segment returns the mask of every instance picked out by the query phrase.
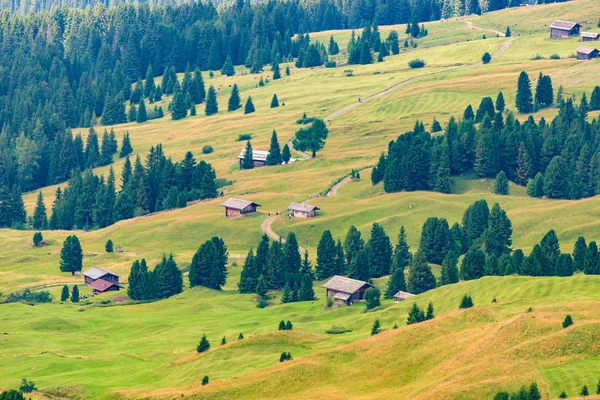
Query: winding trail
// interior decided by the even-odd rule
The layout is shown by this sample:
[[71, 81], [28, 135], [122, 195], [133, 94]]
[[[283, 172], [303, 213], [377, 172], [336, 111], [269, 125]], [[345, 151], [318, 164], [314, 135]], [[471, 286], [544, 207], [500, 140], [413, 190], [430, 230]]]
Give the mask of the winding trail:
[[[341, 180], [330, 188], [330, 189], [326, 194], [326, 196], [336, 196], [339, 189], [344, 185], [352, 180], [352, 176], [348, 175]], [[372, 167], [368, 167], [358, 171], [361, 175], [365, 172], [366, 172], [372, 169]]]
[[506, 36], [505, 33], [498, 31], [490, 29], [483, 28], [474, 26], [472, 22], [473, 21], [464, 20], [463, 21], [467, 26], [467, 27], [472, 29], [473, 30], [490, 32], [495, 34], [501, 37], [505, 37]]
[[302, 158], [307, 159], [307, 160], [312, 158], [312, 156], [307, 153], [301, 151], [294, 148], [293, 146], [293, 142], [291, 139], [288, 143], [288, 148], [289, 146], [290, 150], [294, 151], [299, 154]]
[[[285, 239], [280, 237], [277, 233], [273, 231], [271, 225], [279, 216], [273, 216], [269, 217], [261, 223], [261, 228], [266, 235], [273, 240], [278, 241], [282, 241], [280, 242], [284, 243], [287, 241]], [[300, 253], [304, 253], [305, 251], [304, 247], [299, 246], [299, 249]]]

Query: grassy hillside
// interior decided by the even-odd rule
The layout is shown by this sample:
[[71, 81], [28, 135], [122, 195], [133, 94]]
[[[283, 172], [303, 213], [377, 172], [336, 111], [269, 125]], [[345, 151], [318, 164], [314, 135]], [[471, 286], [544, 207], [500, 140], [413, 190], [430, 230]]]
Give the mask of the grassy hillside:
[[[133, 259], [146, 258], [153, 267], [164, 253], [173, 253], [180, 267], [185, 268], [201, 243], [215, 234], [224, 238], [230, 253], [230, 275], [225, 290], [218, 292], [197, 288], [165, 301], [133, 305], [99, 304], [116, 296], [110, 293], [81, 304], [0, 304], [0, 388], [16, 387], [23, 376], [54, 396], [90, 398], [194, 396], [207, 399], [299, 397], [305, 399], [338, 398], [488, 398], [498, 389], [512, 390], [536, 380], [547, 397], [556, 398], [562, 389], [574, 396], [584, 383], [594, 389], [600, 375], [597, 344], [593, 339], [598, 333], [599, 278], [587, 276], [567, 278], [487, 278], [436, 289], [415, 298], [420, 306], [433, 300], [438, 318], [416, 326], [404, 326], [409, 303], [394, 304], [388, 301], [376, 312], [365, 313], [363, 304], [325, 311], [323, 290], [315, 283], [320, 300], [257, 309], [251, 296], [235, 292], [244, 255], [258, 243], [267, 213], [283, 212], [290, 203], [308, 200], [311, 194], [322, 194], [352, 170], [372, 167], [387, 144], [421, 120], [429, 127], [434, 117], [444, 124], [452, 115], [460, 116], [468, 104], [477, 107], [481, 98], [503, 92], [509, 109], [514, 110], [517, 75], [525, 69], [534, 82], [540, 71], [551, 76], [556, 90], [562, 84], [566, 94], [577, 98], [597, 85], [600, 61], [579, 62], [570, 57], [579, 43], [577, 39], [549, 40], [546, 26], [554, 19], [574, 19], [590, 30], [600, 11], [596, 0], [576, 0], [566, 3], [519, 8], [426, 25], [430, 35], [419, 40], [419, 46], [372, 65], [306, 69], [291, 67], [291, 75], [258, 88], [259, 77], [240, 67], [234, 77], [205, 75], [205, 82], [218, 88], [220, 114], [207, 118], [201, 105], [196, 116], [173, 122], [168, 115], [159, 120], [113, 126], [119, 140], [129, 131], [135, 154], [143, 158], [151, 146], [161, 142], [167, 155], [180, 160], [188, 149], [214, 166], [219, 177], [233, 182], [223, 188], [226, 197], [248, 198], [263, 205], [255, 215], [226, 220], [218, 198], [179, 209], [122, 221], [107, 228], [88, 232], [44, 231], [45, 247], [31, 248], [32, 231], [0, 230], [0, 291], [5, 295], [17, 289], [46, 287], [57, 297], [63, 284], [81, 284], [81, 277], [59, 273], [59, 253], [65, 236], [76, 233], [84, 249], [84, 269], [97, 265], [117, 272], [125, 282]], [[425, 192], [385, 194], [381, 185], [372, 187], [367, 169], [360, 180], [341, 185], [335, 196], [321, 196], [309, 202], [322, 208], [318, 218], [307, 220], [274, 219], [272, 230], [283, 236], [293, 230], [314, 261], [317, 242], [325, 228], [341, 239], [352, 223], [368, 238], [372, 222], [380, 222], [394, 242], [400, 226], [406, 226], [410, 246], [416, 250], [422, 224], [428, 216], [446, 217], [450, 223], [460, 220], [467, 205], [482, 198], [505, 208], [514, 225], [513, 244], [527, 253], [551, 227], [557, 231], [563, 253], [569, 251], [579, 234], [590, 240], [600, 239], [600, 196], [572, 202], [529, 198], [522, 187], [510, 184], [511, 196], [492, 195], [493, 180], [476, 180], [471, 174], [453, 178], [453, 195]], [[325, 118], [352, 104], [395, 86], [395, 90], [335, 115], [328, 125], [330, 132], [324, 149], [312, 160], [299, 159], [290, 165], [239, 171], [236, 158], [245, 143], [237, 141], [238, 134], [251, 133], [253, 149], [267, 150], [272, 130], [277, 129], [281, 146], [295, 135], [301, 114]], [[256, 113], [225, 112], [232, 84], [240, 86], [242, 101], [252, 95]], [[327, 41], [333, 34], [343, 52], [336, 59], [343, 62], [350, 31], [311, 33], [312, 40]], [[202, 357], [195, 354], [195, 346], [205, 332], [214, 348]], [[477, 308], [458, 312], [458, 301], [466, 292], [473, 295]], [[376, 337], [368, 337], [374, 318], [380, 318], [385, 331]], [[482, 53], [504, 50], [487, 65], [478, 64]], [[276, 332], [280, 319], [293, 321], [294, 332]], [[344, 335], [329, 335], [324, 332], [334, 325], [353, 329]], [[426, 60], [426, 68], [413, 70], [406, 63], [415, 58]], [[565, 331], [560, 324], [568, 311], [577, 323]], [[49, 210], [57, 186], [42, 189]], [[558, 112], [553, 107], [536, 113], [533, 117], [550, 119]], [[290, 350], [295, 360], [279, 364], [280, 352]], [[25, 195], [27, 211], [32, 212], [37, 193]], [[106, 255], [103, 244], [111, 238], [118, 252]], [[510, 24], [513, 38], [496, 37], [492, 31], [503, 31]], [[395, 28], [403, 38], [404, 26], [380, 27], [383, 36]], [[285, 106], [268, 108], [274, 92]], [[116, 159], [113, 167], [119, 178], [124, 160]], [[201, 155], [204, 144], [214, 147], [213, 154]], [[204, 374], [212, 378], [208, 387], [199, 386]], [[106, 175], [109, 167], [95, 169], [94, 173]], [[384, 289], [386, 277], [375, 282]], [[224, 335], [229, 344], [218, 346]], [[262, 78], [273, 75], [267, 67]], [[241, 331], [247, 339], [235, 340]], [[160, 104], [166, 110], [168, 98]]]

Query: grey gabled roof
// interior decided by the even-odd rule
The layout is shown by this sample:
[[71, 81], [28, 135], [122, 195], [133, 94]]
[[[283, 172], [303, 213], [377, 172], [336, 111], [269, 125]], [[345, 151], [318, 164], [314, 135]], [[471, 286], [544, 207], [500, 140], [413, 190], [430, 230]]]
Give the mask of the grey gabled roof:
[[322, 285], [323, 288], [329, 289], [345, 293], [352, 294], [354, 293], [366, 285], [373, 287], [367, 282], [336, 275], [332, 277], [329, 281]]
[[225, 201], [225, 202], [221, 204], [221, 206], [234, 209], [241, 210], [242, 210], [249, 206], [253, 204], [257, 206], [261, 205], [247, 200], [236, 199], [234, 198], [230, 198]]
[[93, 267], [85, 271], [83, 275], [95, 280], [100, 278], [108, 274], [110, 274], [118, 277], [119, 275], [111, 271], [96, 267]]
[[558, 20], [554, 20], [550, 26], [550, 28], [552, 28], [562, 30], [570, 30], [576, 27], [577, 26], [582, 26], [575, 22], [574, 22]]
[[578, 53], [589, 54], [595, 51], [599, 51], [597, 49], [592, 47], [586, 46], [581, 46], [576, 49], [577, 54]]
[[[255, 150], [253, 150], [252, 153], [253, 157], [253, 161], [266, 161], [267, 156], [269, 155], [269, 151]], [[239, 159], [243, 159], [245, 154], [245, 149], [241, 151], [239, 155]]]
[[597, 39], [600, 35], [599, 33], [591, 32], [581, 32], [580, 35], [580, 37], [588, 37]]
[[318, 207], [302, 203], [292, 203], [288, 208], [287, 210], [303, 212], [309, 212], [315, 210], [320, 210]]
[[416, 295], [406, 292], [402, 291], [398, 291], [394, 296], [394, 298], [402, 300], [405, 300], [411, 297], [415, 296]]

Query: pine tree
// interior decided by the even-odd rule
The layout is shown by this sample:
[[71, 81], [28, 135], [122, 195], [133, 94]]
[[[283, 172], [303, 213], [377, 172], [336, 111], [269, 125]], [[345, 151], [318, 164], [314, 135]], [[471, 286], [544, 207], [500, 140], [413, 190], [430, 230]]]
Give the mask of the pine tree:
[[[589, 390], [587, 386], [588, 385], [584, 385], [580, 393], [580, 396], [585, 397], [589, 395]], [[541, 399], [541, 394], [540, 396], [535, 399]], [[532, 398], [534, 397], [530, 397], [528, 398]]]
[[208, 376], [204, 376], [202, 379], [201, 383], [203, 387], [209, 383], [209, 378]]
[[434, 318], [434, 308], [432, 303], [430, 302], [429, 301], [425, 317], [425, 320], [430, 320]]
[[553, 158], [548, 166], [544, 175], [544, 182], [543, 187], [544, 195], [550, 198], [559, 199], [567, 198], [570, 191], [570, 186], [569, 167], [567, 161], [561, 156], [557, 156]]
[[105, 251], [108, 253], [112, 253], [113, 251], [113, 244], [112, 240], [108, 239], [106, 243], [105, 244]]
[[255, 291], [256, 286], [259, 275], [259, 271], [257, 267], [255, 258], [254, 253], [251, 248], [245, 260], [240, 277], [240, 280], [238, 284], [238, 289], [240, 293], [251, 293]]
[[421, 322], [425, 320], [425, 315], [421, 309], [420, 309], [416, 303], [413, 303], [413, 305], [409, 311], [408, 317], [407, 320], [407, 325], [415, 324]]
[[381, 332], [381, 325], [379, 319], [376, 319], [373, 324], [371, 331], [371, 335], [375, 335]]
[[511, 31], [509, 26], [507, 26], [505, 33], [505, 37], [511, 37]]
[[146, 74], [145, 78], [144, 91], [144, 97], [149, 98], [151, 94], [155, 92], [156, 86], [155, 86], [153, 70], [151, 65], [149, 65]]
[[312, 279], [310, 275], [305, 272], [302, 276], [301, 284], [299, 292], [299, 301], [311, 301], [315, 299], [315, 295], [313, 287]]
[[385, 296], [385, 298], [390, 299], [394, 297], [394, 295], [400, 291], [407, 291], [406, 287], [404, 267], [398, 267], [400, 268], [395, 268], [388, 281]]
[[128, 132], [126, 132], [123, 137], [122, 142], [121, 149], [119, 155], [120, 159], [126, 157], [132, 153], [133, 152], [133, 148], [132, 148]]
[[230, 77], [235, 75], [235, 70], [232, 61], [231, 56], [228, 55], [221, 69], [221, 75], [225, 75]]
[[329, 230], [325, 230], [322, 235], [317, 248], [317, 264], [315, 270], [317, 279], [322, 280], [333, 275], [333, 271], [335, 270], [336, 250], [336, 246], [330, 231]]
[[206, 98], [205, 115], [210, 116], [218, 113], [218, 107], [217, 96], [216, 91], [212, 85], [209, 88], [208, 93]]
[[244, 109], [244, 114], [249, 114], [255, 112], [255, 108], [253, 104], [251, 96], [249, 96], [245, 104]]
[[496, 111], [501, 112], [503, 112], [505, 109], [505, 102], [504, 97], [502, 92], [500, 91], [497, 96], [495, 104]]
[[71, 298], [71, 302], [76, 303], [78, 303], [80, 300], [79, 290], [77, 285], [74, 285], [72, 290], [70, 300]]
[[269, 152], [266, 159], [266, 165], [270, 166], [279, 165], [282, 163], [282, 158], [279, 144], [276, 131], [273, 129], [271, 140]]
[[500, 171], [497, 175], [495, 180], [494, 191], [495, 194], [504, 195], [508, 195], [509, 191], [508, 180], [504, 171]]
[[463, 309], [470, 308], [474, 306], [472, 299], [470, 295], [465, 294], [461, 300], [460, 304], [459, 305], [459, 309]]
[[288, 164], [291, 158], [291, 154], [288, 143], [286, 143], [283, 148], [282, 151], [281, 155], [282, 161], [286, 164]]
[[274, 59], [272, 66], [273, 78], [273, 80], [277, 80], [281, 78], [281, 74], [279, 64], [276, 59], [275, 61]]
[[64, 302], [68, 300], [70, 296], [68, 285], [64, 285], [61, 292], [61, 302]]
[[290, 76], [291, 71], [290, 70], [289, 66], [286, 66], [285, 72], [286, 76]]
[[279, 102], [276, 94], [274, 94], [271, 101], [270, 108], [275, 108], [279, 107]]
[[148, 118], [146, 110], [145, 103], [144, 99], [141, 99], [139, 105], [136, 122], [141, 123], [146, 122]]
[[419, 250], [413, 258], [409, 271], [408, 287], [410, 292], [414, 294], [419, 294], [432, 289], [436, 287], [436, 281], [426, 260], [424, 253]]
[[81, 246], [77, 236], [71, 235], [66, 238], [63, 244], [60, 257], [60, 272], [71, 272], [72, 276], [76, 272], [82, 270], [82, 266], [83, 254]]
[[208, 351], [210, 348], [210, 343], [207, 338], [206, 334], [204, 334], [201, 339], [197, 347], [197, 351], [198, 353], [202, 353]]
[[474, 114], [472, 106], [469, 104], [465, 110], [463, 114], [463, 119], [466, 120], [473, 120], [474, 118]]
[[343, 247], [346, 258], [346, 262], [349, 266], [356, 255], [359, 251], [364, 249], [364, 241], [361, 237], [361, 233], [353, 224], [349, 229], [345, 237]]
[[[291, 322], [291, 321], [288, 320], [286, 323], [285, 328], [285, 330], [293, 330], [293, 326]], [[290, 359], [292, 358], [288, 356], [288, 359]]]
[[366, 250], [359, 250], [356, 254], [350, 263], [348, 267], [348, 277], [358, 280], [364, 281], [368, 281], [372, 277], [373, 273], [371, 264], [368, 256]]
[[245, 149], [241, 167], [243, 169], [254, 169], [253, 152], [252, 146], [250, 141], [247, 141], [246, 149]]
[[584, 265], [585, 255], [587, 251], [587, 245], [584, 237], [579, 236], [574, 246], [572, 256], [574, 264], [574, 271], [583, 271]]
[[48, 223], [45, 204], [43, 198], [42, 192], [39, 190], [33, 217], [33, 229], [47, 229]]
[[530, 113], [533, 109], [533, 100], [530, 81], [529, 77], [525, 71], [522, 71], [519, 76], [518, 81], [516, 100], [516, 107], [519, 112], [524, 113]]
[[240, 108], [241, 108], [241, 104], [240, 100], [239, 91], [237, 84], [234, 84], [231, 93], [228, 103], [228, 111], [230, 112], [235, 111]]
[[181, 89], [175, 91], [171, 105], [171, 115], [173, 120], [177, 120], [182, 119], [186, 117], [188, 108], [185, 96], [186, 96], [185, 92]]
[[458, 268], [458, 258], [456, 254], [452, 251], [447, 254], [442, 263], [441, 281], [442, 285], [457, 283], [459, 281]]
[[462, 262], [460, 270], [461, 278], [464, 280], [471, 280], [480, 278], [484, 275], [485, 259], [485, 255], [482, 250], [476, 249], [470, 249], [465, 255]]
[[392, 248], [390, 240], [382, 226], [378, 223], [374, 223], [371, 230], [371, 236], [365, 247], [368, 256], [372, 277], [380, 277], [389, 274], [392, 260]]

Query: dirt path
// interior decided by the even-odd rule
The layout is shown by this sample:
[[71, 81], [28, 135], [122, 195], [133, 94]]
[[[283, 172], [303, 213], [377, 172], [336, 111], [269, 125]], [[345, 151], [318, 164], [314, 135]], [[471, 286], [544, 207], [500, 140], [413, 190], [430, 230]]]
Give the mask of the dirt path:
[[[280, 242], [284, 243], [286, 242], [286, 240], [280, 237], [277, 233], [273, 231], [271, 225], [279, 216], [273, 216], [269, 217], [261, 223], [261, 228], [265, 234], [266, 233], [272, 240], [278, 241], [282, 241]], [[304, 247], [299, 246], [299, 249], [300, 253], [304, 253], [305, 251]]]
[[289, 146], [290, 150], [295, 151], [302, 157], [307, 160], [312, 158], [312, 156], [307, 153], [300, 151], [294, 148], [292, 140], [291, 139], [288, 143], [288, 148]]
[[[404, 86], [422, 78], [439, 74], [451, 72], [468, 69], [481, 65], [481, 61], [476, 63], [464, 66], [452, 68], [446, 70], [429, 73], [413, 77], [400, 82], [397, 84], [383, 91], [362, 99], [361, 100], [346, 106], [325, 117], [325, 122], [329, 121], [344, 114], [352, 109], [357, 107], [369, 101], [380, 97], [395, 91], [403, 87]], [[493, 57], [496, 57], [503, 53], [509, 46], [513, 39], [508, 39], [501, 45], [499, 49], [494, 52]], [[468, 25], [471, 21], [465, 21]], [[485, 30], [482, 27], [478, 29]]]
[[464, 20], [463, 21], [467, 26], [468, 28], [479, 31], [484, 31], [493, 33], [501, 37], [505, 37], [505, 33], [494, 30], [477, 27], [473, 25], [472, 21]]
[[[348, 175], [331, 187], [331, 188], [326, 194], [326, 196], [336, 196], [339, 189], [344, 185], [352, 180], [352, 179], [351, 175]], [[371, 167], [357, 171], [361, 174], [361, 176], [366, 172], [372, 169]]]

